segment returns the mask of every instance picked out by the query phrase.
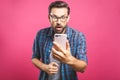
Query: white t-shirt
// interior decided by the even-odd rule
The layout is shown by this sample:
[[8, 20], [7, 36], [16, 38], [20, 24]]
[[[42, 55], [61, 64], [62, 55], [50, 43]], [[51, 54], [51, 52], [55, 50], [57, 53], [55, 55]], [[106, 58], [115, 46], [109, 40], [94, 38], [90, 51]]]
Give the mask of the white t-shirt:
[[59, 65], [58, 68], [58, 72], [56, 74], [50, 75], [48, 76], [48, 80], [60, 80], [60, 61], [59, 61], [54, 58], [53, 57], [51, 53], [50, 54], [50, 58], [49, 56], [50, 62], [51, 64], [51, 62], [55, 62]]

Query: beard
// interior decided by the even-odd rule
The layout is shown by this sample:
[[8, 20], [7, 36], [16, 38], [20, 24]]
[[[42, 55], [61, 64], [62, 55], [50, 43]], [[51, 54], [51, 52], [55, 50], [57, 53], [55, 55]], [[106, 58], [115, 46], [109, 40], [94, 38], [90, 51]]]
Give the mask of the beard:
[[62, 25], [58, 24], [53, 28], [55, 29], [53, 29], [55, 33], [60, 34], [62, 34], [66, 29], [66, 25], [64, 28]]

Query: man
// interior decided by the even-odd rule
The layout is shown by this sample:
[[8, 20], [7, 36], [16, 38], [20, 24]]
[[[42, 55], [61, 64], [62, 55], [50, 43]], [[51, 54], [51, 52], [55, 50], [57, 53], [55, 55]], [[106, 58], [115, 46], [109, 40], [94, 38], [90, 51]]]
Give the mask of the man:
[[[68, 23], [70, 16], [69, 17], [70, 11], [70, 9], [67, 3], [63, 1], [58, 1], [58, 0], [54, 2], [52, 2], [49, 6], [49, 20], [51, 24], [51, 27], [46, 28], [39, 31], [38, 32], [35, 39], [33, 47], [32, 63], [41, 71], [40, 74], [39, 80], [78, 80], [76, 72], [78, 71], [80, 72], [84, 72], [87, 66], [86, 48], [86, 43], [84, 35], [82, 33], [71, 28], [66, 24]], [[63, 49], [58, 43], [54, 41], [54, 35], [55, 33], [60, 34], [67, 34], [67, 40], [68, 38], [66, 45], [66, 50]], [[59, 64], [56, 62], [52, 62], [51, 60], [51, 56], [49, 55], [52, 55], [54, 59], [58, 60], [61, 63]]]

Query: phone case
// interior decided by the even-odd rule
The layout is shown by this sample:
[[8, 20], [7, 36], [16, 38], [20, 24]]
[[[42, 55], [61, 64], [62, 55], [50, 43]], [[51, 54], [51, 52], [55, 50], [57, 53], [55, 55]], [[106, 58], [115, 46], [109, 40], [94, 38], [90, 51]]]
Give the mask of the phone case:
[[55, 34], [54, 37], [55, 42], [56, 42], [61, 46], [62, 46], [63, 49], [66, 49], [67, 35], [65, 34]]

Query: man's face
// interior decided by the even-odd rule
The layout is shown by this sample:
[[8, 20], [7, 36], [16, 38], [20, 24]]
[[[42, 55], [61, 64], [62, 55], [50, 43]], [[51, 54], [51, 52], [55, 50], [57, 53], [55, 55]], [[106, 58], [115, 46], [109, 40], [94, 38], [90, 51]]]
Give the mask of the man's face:
[[56, 34], [57, 33], [64, 33], [65, 32], [67, 23], [69, 20], [68, 12], [67, 8], [53, 8], [52, 7], [51, 12], [49, 15], [49, 19], [52, 27]]

